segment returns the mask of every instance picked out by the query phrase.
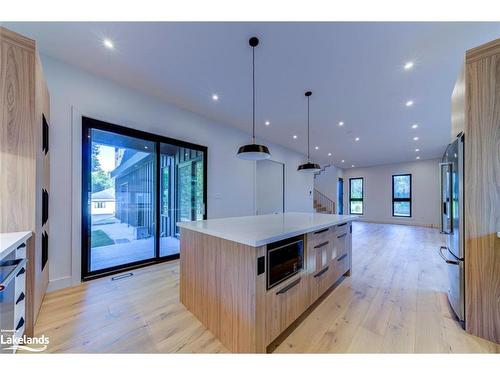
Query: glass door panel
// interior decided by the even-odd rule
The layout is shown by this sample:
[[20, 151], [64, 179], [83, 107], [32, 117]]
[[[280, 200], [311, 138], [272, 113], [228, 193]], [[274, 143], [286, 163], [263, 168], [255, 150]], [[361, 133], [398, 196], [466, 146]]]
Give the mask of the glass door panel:
[[183, 221], [201, 220], [205, 218], [204, 159], [204, 152], [167, 143], [160, 143], [160, 164], [161, 168], [160, 201], [161, 210], [160, 221], [160, 257], [174, 255], [179, 253], [179, 240], [180, 234], [176, 222]]
[[96, 129], [90, 129], [90, 147], [91, 151], [89, 177], [90, 184], [89, 201], [89, 228], [88, 232], [89, 254], [89, 272], [96, 272], [141, 261], [155, 257], [155, 169], [156, 159], [154, 142]]

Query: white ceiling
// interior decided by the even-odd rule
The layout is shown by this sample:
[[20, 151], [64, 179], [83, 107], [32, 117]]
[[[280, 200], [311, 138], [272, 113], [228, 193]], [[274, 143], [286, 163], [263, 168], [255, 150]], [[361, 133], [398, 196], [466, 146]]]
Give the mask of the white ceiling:
[[[223, 23], [208, 23], [3, 23], [7, 27], [35, 39], [43, 53], [138, 90], [148, 93], [210, 118], [251, 132], [251, 49], [248, 45], [248, 37], [258, 36], [262, 42], [256, 49], [257, 137], [306, 153], [306, 101], [303, 91], [311, 89], [311, 159], [324, 163], [332, 163], [342, 167], [374, 165], [415, 160], [417, 147], [422, 159], [440, 157], [450, 139], [450, 96], [466, 49], [500, 37], [500, 23], [339, 23]], [[113, 52], [104, 48], [101, 40], [105, 37], [111, 38], [116, 48]], [[416, 64], [412, 70], [404, 71], [403, 64], [411, 60]], [[214, 92], [221, 98], [216, 104], [211, 99]], [[407, 108], [404, 103], [410, 99], [414, 101], [413, 107]], [[344, 121], [344, 127], [338, 127], [338, 121]], [[410, 128], [415, 122], [419, 129]], [[266, 128], [265, 120], [272, 121]], [[299, 139], [291, 139], [294, 133]], [[419, 141], [412, 141], [418, 135]]]

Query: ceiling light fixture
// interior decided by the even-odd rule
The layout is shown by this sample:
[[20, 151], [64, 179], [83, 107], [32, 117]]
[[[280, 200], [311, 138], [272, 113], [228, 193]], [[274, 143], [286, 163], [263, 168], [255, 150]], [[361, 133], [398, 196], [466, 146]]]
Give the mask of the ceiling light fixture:
[[355, 140], [357, 142], [361, 139], [358, 137], [356, 137]]
[[110, 39], [106, 38], [104, 39], [103, 40], [103, 44], [106, 48], [110, 49], [114, 49], [114, 44]]
[[418, 141], [419, 139], [419, 137], [414, 137], [413, 139], [414, 141]]
[[416, 159], [419, 160], [420, 158], [420, 156], [417, 156]]
[[240, 159], [249, 160], [262, 160], [270, 158], [271, 155], [267, 146], [263, 145], [259, 145], [254, 142], [256, 141], [255, 134], [255, 48], [259, 43], [259, 39], [255, 37], [249, 38], [249, 44], [252, 48], [252, 88], [253, 92], [252, 101], [252, 143], [240, 147], [238, 151], [237, 155]]
[[410, 127], [412, 127], [412, 129], [414, 129], [418, 128], [418, 124], [414, 124]]
[[344, 122], [342, 121], [341, 120], [338, 124], [338, 126], [342, 127], [343, 125], [344, 127]]
[[354, 164], [350, 167], [354, 168], [356, 166]]
[[412, 61], [407, 62], [404, 66], [404, 69], [407, 70], [409, 70], [413, 68], [414, 64]]
[[270, 121], [265, 121], [265, 125], [268, 126], [270, 125]]
[[412, 100], [408, 100], [405, 104], [408, 108], [409, 107], [413, 106], [414, 102]]
[[329, 154], [328, 152], [328, 156], [332, 156], [332, 155], [331, 151]]
[[346, 162], [344, 161], [346, 160], [341, 160], [342, 163]]
[[212, 100], [215, 101], [215, 102], [219, 100], [219, 96], [217, 94], [213, 94], [212, 96]]
[[315, 146], [315, 150], [319, 150], [319, 146]]
[[310, 97], [313, 93], [310, 91], [306, 91], [305, 95], [307, 99], [307, 135], [308, 133], [307, 142], [307, 162], [298, 166], [298, 171], [315, 173], [316, 172], [320, 171], [320, 167], [319, 164], [313, 163], [310, 162]]
[[297, 139], [299, 137], [297, 135], [293, 135], [293, 139]]
[[417, 148], [416, 147], [415, 152], [419, 152], [420, 150], [421, 149]]

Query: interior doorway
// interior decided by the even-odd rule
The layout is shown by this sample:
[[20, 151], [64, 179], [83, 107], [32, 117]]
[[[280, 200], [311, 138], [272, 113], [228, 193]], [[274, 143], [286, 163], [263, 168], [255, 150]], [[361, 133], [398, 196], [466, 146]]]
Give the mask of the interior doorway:
[[259, 215], [271, 214], [284, 212], [284, 180], [285, 176], [284, 171], [284, 164], [282, 163], [270, 160], [258, 160], [256, 163], [256, 214]]

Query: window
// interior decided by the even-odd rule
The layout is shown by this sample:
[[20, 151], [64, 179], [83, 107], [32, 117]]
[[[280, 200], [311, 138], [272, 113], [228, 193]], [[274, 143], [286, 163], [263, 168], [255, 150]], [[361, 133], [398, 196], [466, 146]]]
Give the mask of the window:
[[396, 217], [411, 217], [411, 174], [404, 174], [400, 175], [392, 175], [392, 215]]
[[94, 204], [94, 208], [105, 208], [105, 202], [95, 202]]
[[349, 192], [350, 214], [354, 214], [363, 215], [363, 178], [349, 178]]

